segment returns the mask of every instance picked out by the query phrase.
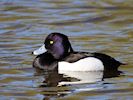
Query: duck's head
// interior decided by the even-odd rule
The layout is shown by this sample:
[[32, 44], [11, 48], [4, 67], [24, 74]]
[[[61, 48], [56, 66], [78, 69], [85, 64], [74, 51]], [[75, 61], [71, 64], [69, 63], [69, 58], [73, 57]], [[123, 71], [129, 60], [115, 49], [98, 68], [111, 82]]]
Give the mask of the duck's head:
[[60, 59], [66, 56], [68, 53], [73, 52], [73, 50], [67, 36], [63, 34], [59, 33], [53, 33], [49, 34], [46, 38], [44, 42], [44, 45], [43, 45], [38, 49], [33, 52], [34, 55], [38, 55], [42, 54], [46, 52], [50, 53], [55, 59]]

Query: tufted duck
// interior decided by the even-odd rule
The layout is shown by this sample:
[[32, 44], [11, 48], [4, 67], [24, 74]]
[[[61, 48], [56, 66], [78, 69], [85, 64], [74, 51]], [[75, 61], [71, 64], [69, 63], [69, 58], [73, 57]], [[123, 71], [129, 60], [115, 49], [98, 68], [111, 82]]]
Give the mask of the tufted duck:
[[33, 63], [33, 67], [40, 69], [46, 70], [50, 70], [57, 69], [59, 72], [64, 71], [117, 71], [118, 68], [122, 63], [109, 56], [105, 54], [100, 53], [96, 53], [80, 52], [74, 51], [69, 41], [67, 36], [63, 34], [59, 33], [50, 33], [46, 38], [44, 42], [44, 45], [38, 49], [33, 52], [34, 55], [37, 55]]

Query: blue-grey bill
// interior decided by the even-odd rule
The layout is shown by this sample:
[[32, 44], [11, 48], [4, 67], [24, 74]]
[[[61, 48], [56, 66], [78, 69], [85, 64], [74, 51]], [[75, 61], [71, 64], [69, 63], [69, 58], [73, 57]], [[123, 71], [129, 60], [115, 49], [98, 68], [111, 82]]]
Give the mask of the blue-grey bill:
[[40, 48], [34, 51], [33, 52], [34, 55], [39, 55], [44, 53], [45, 51], [46, 53], [45, 45], [42, 45]]

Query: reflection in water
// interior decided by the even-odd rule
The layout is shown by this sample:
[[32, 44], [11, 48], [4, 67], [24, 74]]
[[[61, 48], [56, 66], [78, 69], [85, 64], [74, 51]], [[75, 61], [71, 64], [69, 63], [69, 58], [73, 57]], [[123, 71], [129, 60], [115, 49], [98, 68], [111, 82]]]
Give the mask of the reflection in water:
[[60, 73], [59, 74], [57, 70], [51, 71], [47, 71], [36, 69], [35, 77], [36, 76], [40, 76], [42, 78], [43, 76], [43, 80], [41, 80], [41, 83], [44, 83], [40, 86], [48, 87], [63, 86], [67, 85], [80, 84], [84, 84], [93, 83], [97, 82], [102, 81], [106, 78], [118, 77], [116, 76], [120, 75], [121, 72], [119, 71], [107, 71], [109, 72], [105, 71], [103, 73], [103, 71], [85, 72], [69, 71], [64, 71]]
[[[104, 87], [98, 86], [99, 87], [95, 86], [92, 86], [88, 87], [85, 85], [90, 84], [103, 81], [105, 78], [109, 78], [116, 77], [120, 74], [119, 70], [118, 72], [104, 72], [100, 71], [94, 72], [66, 72], [58, 73], [58, 71], [56, 70], [52, 71], [48, 71], [40, 70], [37, 69], [36, 74], [35, 72], [35, 77], [37, 77], [36, 80], [36, 84], [38, 84], [38, 86], [36, 87], [45, 88], [40, 91], [44, 93], [44, 99], [50, 99], [52, 97], [63, 97], [67, 95], [76, 92], [74, 93], [78, 92], [89, 91], [100, 89]], [[75, 89], [73, 88], [75, 85], [76, 87]], [[78, 87], [80, 87], [81, 88], [76, 88]], [[80, 86], [84, 85], [83, 86], [83, 87]], [[48, 88], [50, 89], [47, 89]]]
[[65, 82], [65, 81], [58, 84], [61, 85], [74, 84], [78, 84], [91, 83], [97, 82], [102, 80], [103, 76], [103, 72], [99, 72], [101, 71], [97, 72], [65, 72], [63, 73], [71, 78], [76, 78], [77, 80], [78, 81], [74, 81], [70, 82], [72, 81], [68, 82]]

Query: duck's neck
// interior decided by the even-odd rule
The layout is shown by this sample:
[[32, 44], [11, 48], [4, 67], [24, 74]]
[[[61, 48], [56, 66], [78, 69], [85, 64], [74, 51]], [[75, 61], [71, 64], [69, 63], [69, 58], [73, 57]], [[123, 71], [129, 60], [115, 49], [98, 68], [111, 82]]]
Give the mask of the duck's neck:
[[74, 52], [74, 51], [69, 41], [69, 47], [68, 51], [64, 53], [64, 57], [62, 58], [64, 58]]
[[[59, 60], [61, 60], [68, 56], [69, 55], [74, 52], [74, 51], [69, 41], [68, 43], [69, 47], [66, 49], [64, 49], [64, 51], [63, 55], [60, 56]], [[66, 50], [66, 51], [65, 52], [65, 50]]]
[[74, 52], [74, 51], [69, 41], [69, 47], [68, 52], [71, 53], [69, 52]]

